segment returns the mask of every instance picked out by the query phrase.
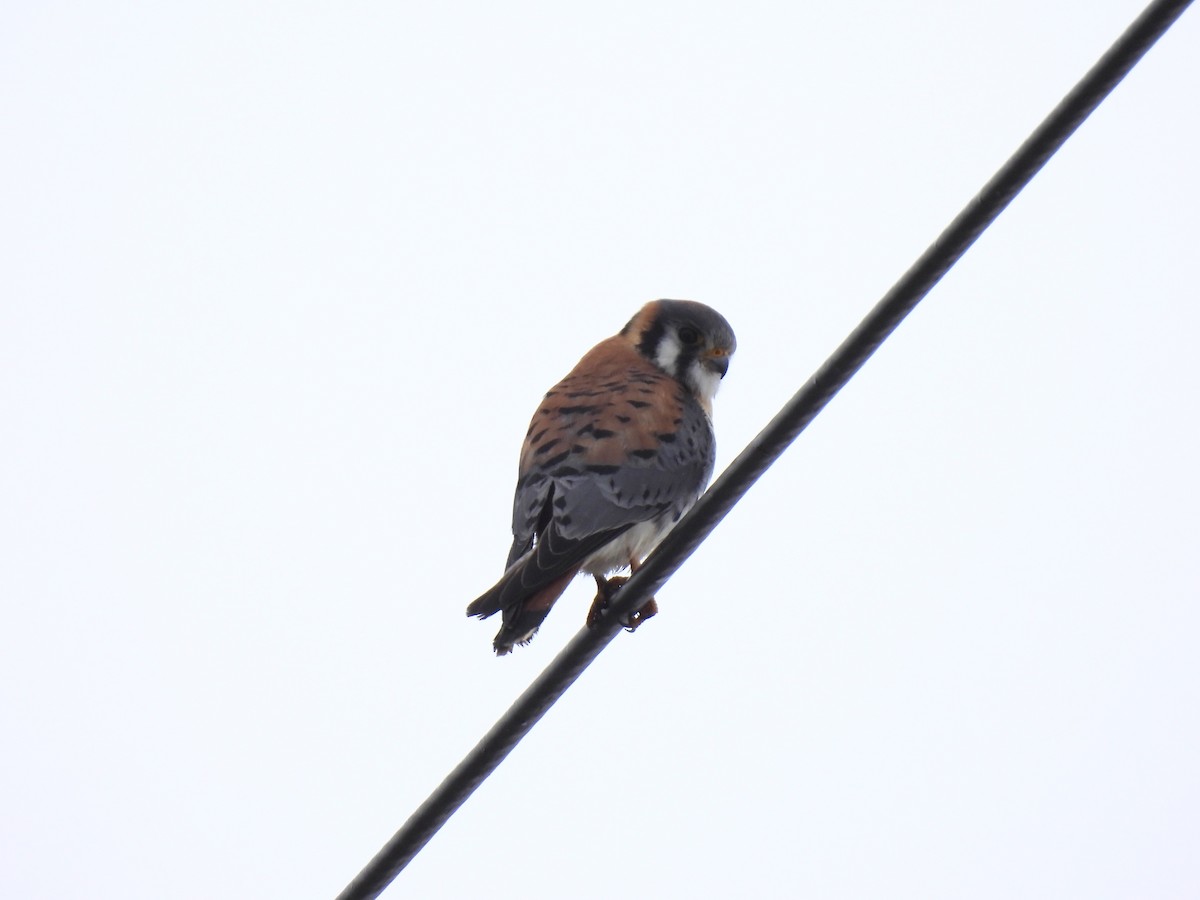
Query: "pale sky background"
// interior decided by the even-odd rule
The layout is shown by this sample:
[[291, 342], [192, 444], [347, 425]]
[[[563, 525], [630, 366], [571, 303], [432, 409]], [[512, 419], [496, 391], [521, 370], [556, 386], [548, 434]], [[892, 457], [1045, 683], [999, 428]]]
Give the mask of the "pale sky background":
[[[500, 660], [489, 649], [496, 623], [467, 620], [463, 608], [502, 571], [519, 444], [542, 393], [649, 298], [682, 296], [712, 304], [734, 324], [740, 348], [716, 404], [719, 470], [733, 458], [1143, 7], [1141, 0], [889, 3], [327, 4], [8, 3], [0, 17], [0, 599], [0, 895], [13, 898], [328, 898], [340, 891], [582, 624], [593, 591], [574, 584], [531, 646]], [[611, 647], [384, 895], [394, 897], [1186, 898], [1200, 896], [1200, 351], [1200, 14], [1188, 12], [660, 594], [661, 616]]]

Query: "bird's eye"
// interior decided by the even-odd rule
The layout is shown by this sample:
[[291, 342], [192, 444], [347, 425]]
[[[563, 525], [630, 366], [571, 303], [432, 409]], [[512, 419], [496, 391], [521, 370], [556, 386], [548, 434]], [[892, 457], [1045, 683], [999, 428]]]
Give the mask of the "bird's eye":
[[700, 340], [700, 334], [696, 329], [690, 326], [684, 326], [678, 331], [679, 338], [684, 345], [696, 345]]

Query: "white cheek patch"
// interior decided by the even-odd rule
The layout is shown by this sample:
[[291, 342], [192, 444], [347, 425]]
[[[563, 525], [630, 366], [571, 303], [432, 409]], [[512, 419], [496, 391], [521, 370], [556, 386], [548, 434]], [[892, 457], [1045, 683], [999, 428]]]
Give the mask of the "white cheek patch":
[[672, 333], [668, 333], [660, 340], [656, 351], [655, 362], [661, 369], [676, 376], [676, 364], [682, 348], [676, 336]]
[[689, 368], [687, 378], [689, 384], [695, 391], [703, 406], [709, 409], [721, 382], [721, 378], [719, 374], [703, 365], [700, 361], [694, 361]]

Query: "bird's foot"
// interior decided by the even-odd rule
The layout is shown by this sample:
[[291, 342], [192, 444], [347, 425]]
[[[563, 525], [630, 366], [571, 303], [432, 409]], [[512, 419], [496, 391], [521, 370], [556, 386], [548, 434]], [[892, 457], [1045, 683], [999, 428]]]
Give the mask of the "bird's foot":
[[[598, 626], [609, 606], [612, 598], [628, 580], [628, 576], [616, 576], [606, 579], [596, 575], [597, 594], [589, 611], [586, 622], [590, 629]], [[620, 623], [629, 632], [635, 631], [643, 622], [657, 614], [658, 607], [654, 597], [647, 600], [641, 608], [630, 614], [628, 618]]]
[[621, 623], [630, 634], [635, 631], [642, 624], [648, 619], [654, 617], [658, 612], [658, 607], [655, 598], [651, 597], [646, 602], [641, 608], [631, 613], [627, 620]]
[[619, 588], [627, 581], [628, 577], [616, 577], [605, 579], [600, 576], [594, 576], [597, 584], [597, 594], [589, 611], [586, 621], [587, 627], [594, 628], [598, 626], [610, 604], [611, 599]]

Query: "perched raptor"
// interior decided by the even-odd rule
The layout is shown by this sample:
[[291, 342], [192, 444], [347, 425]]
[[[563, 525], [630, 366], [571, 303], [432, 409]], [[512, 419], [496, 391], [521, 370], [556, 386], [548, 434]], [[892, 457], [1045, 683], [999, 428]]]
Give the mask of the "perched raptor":
[[[714, 456], [711, 403], [737, 344], [732, 329], [721, 315], [703, 304], [681, 300], [656, 300], [645, 305], [618, 334], [596, 345], [545, 397], [531, 422], [522, 448], [513, 511], [513, 541], [505, 571], [498, 583], [468, 606], [467, 615], [485, 618], [500, 611], [503, 623], [493, 643], [498, 656], [531, 639], [557, 599], [580, 571], [594, 575], [600, 590], [587, 622], [594, 625], [619, 579], [606, 580], [606, 576], [629, 565], [633, 570], [700, 496], [713, 472]], [[658, 610], [652, 599], [626, 624], [633, 628]]]

